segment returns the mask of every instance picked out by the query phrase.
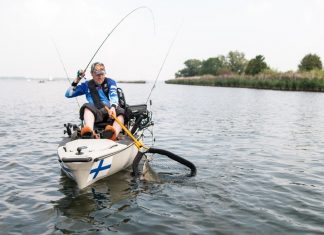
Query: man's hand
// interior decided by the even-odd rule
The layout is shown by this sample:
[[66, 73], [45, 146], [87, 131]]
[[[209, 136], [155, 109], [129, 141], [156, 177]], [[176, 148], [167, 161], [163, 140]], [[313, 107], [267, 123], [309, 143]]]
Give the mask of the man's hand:
[[79, 69], [77, 73], [77, 77], [80, 81], [83, 77], [84, 79], [85, 73], [82, 69], [81, 69], [80, 70]]
[[76, 87], [77, 85], [80, 81], [85, 75], [85, 73], [81, 68], [79, 71], [78, 69], [77, 76], [73, 82], [72, 83], [72, 87]]
[[109, 110], [108, 114], [110, 115], [108, 116], [112, 118], [113, 116], [116, 117], [116, 111], [115, 107], [111, 107]]

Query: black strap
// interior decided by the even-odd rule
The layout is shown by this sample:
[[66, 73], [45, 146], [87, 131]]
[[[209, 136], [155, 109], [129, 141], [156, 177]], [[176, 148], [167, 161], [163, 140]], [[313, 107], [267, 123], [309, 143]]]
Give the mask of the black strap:
[[[90, 91], [91, 96], [93, 100], [95, 107], [99, 109], [104, 108], [104, 104], [101, 101], [97, 90], [97, 86], [94, 81], [93, 79], [88, 82], [88, 86]], [[106, 77], [103, 83], [102, 82], [101, 88], [103, 89], [104, 93], [107, 97], [109, 101], [109, 97], [108, 95], [109, 89], [107, 83], [107, 79]]]

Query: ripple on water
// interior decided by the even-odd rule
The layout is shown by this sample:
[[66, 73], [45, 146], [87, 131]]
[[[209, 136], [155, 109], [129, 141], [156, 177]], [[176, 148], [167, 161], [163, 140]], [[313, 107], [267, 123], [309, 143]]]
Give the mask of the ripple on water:
[[[323, 234], [324, 214], [324, 175], [323, 171], [324, 141], [324, 113], [322, 107], [324, 96], [320, 93], [282, 92], [259, 90], [165, 85], [161, 83], [152, 95], [155, 125], [156, 147], [169, 150], [195, 163], [199, 172], [195, 178], [166, 179], [158, 183], [133, 180], [129, 171], [119, 173], [106, 180], [102, 180], [83, 190], [79, 190], [74, 182], [61, 174], [57, 160], [56, 148], [63, 135], [63, 124], [69, 122], [78, 123], [78, 109], [75, 100], [68, 100], [63, 97], [67, 82], [29, 83], [21, 81], [0, 81], [0, 85], [13, 88], [22, 95], [28, 88], [30, 95], [21, 97], [10, 93], [11, 89], [2, 90], [0, 107], [6, 114], [6, 119], [0, 115], [0, 172], [0, 195], [0, 234], [107, 234], [111, 233], [132, 234]], [[149, 91], [151, 84], [140, 86], [123, 84], [127, 99], [135, 102], [142, 100], [137, 90]], [[168, 164], [162, 157], [153, 170], [180, 169]], [[198, 112], [192, 104], [201, 104]]]

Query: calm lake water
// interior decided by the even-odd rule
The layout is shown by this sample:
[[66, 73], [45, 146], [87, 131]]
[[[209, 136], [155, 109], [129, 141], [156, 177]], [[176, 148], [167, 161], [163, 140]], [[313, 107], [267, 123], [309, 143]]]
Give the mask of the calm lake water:
[[[291, 92], [230, 88], [207, 87], [158, 84], [152, 95], [155, 142], [156, 147], [167, 149], [195, 163], [198, 173], [196, 177], [178, 181], [156, 183], [152, 182], [134, 181], [128, 171], [121, 172], [82, 190], [78, 190], [75, 183], [62, 174], [58, 163], [56, 149], [63, 136], [63, 124], [67, 122], [78, 123], [78, 106], [75, 99], [68, 100], [63, 96], [69, 83], [62, 81], [41, 83], [21, 80], [0, 80], [0, 155], [0, 212], [0, 234], [200, 234], [324, 234], [324, 93]], [[124, 90], [128, 103], [137, 104], [145, 102], [152, 84], [119, 84]]]

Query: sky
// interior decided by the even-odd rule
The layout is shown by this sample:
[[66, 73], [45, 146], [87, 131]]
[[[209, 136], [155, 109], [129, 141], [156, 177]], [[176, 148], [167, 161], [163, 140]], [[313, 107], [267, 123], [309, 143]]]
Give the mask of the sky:
[[244, 53], [248, 60], [259, 54], [263, 55], [271, 68], [281, 71], [296, 70], [303, 56], [309, 53], [315, 53], [324, 59], [324, 32], [321, 27], [324, 20], [324, 1], [318, 0], [128, 0], [0, 0], [0, 76], [21, 76], [35, 78], [66, 77], [64, 66], [70, 78], [75, 77], [77, 69], [84, 69], [101, 43], [108, 34], [125, 15], [137, 7], [146, 6], [152, 10], [140, 9], [128, 17], [110, 36], [93, 61], [102, 61], [106, 66], [108, 76], [120, 80], [155, 80], [171, 43], [177, 32], [177, 36], [162, 70], [159, 80], [172, 79], [177, 71], [183, 68], [184, 61], [195, 58], [201, 60], [226, 54], [230, 51], [236, 50]]

